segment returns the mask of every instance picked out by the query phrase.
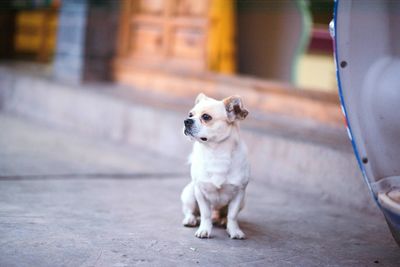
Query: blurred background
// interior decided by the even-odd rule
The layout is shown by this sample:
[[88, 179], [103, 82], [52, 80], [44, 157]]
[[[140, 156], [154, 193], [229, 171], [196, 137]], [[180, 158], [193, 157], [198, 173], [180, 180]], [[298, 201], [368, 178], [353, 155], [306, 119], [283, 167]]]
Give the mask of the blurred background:
[[135, 71], [127, 65], [161, 66], [164, 68], [194, 72], [211, 72], [287, 82], [299, 89], [311, 89], [336, 93], [335, 74], [332, 56], [332, 43], [329, 35], [328, 26], [333, 14], [333, 1], [328, 0], [270, 1], [227, 0], [203, 1], [181, 0], [172, 1], [156, 0], [109, 1], [101, 0], [96, 1], [28, 0], [1, 0], [0, 57], [4, 60], [20, 60], [43, 63], [53, 67], [55, 74], [72, 79], [95, 80], [111, 79], [124, 82], [123, 73]]
[[[399, 258], [398, 249], [364, 183], [349, 141], [338, 97], [332, 44], [328, 25], [333, 16], [334, 1], [327, 0], [0, 0], [0, 266], [134, 266], [141, 264], [152, 266], [190, 266], [201, 264], [208, 266], [370, 266], [382, 263], [386, 266], [398, 266]], [[180, 191], [191, 180], [187, 160], [193, 144], [182, 134], [183, 122], [200, 91], [219, 100], [234, 94], [241, 95], [249, 115], [241, 124], [242, 137], [248, 146], [253, 178], [248, 188], [248, 204], [238, 219], [249, 240], [236, 243], [229, 241], [224, 229], [214, 229], [215, 239], [205, 242], [193, 239], [194, 230], [181, 227]]]

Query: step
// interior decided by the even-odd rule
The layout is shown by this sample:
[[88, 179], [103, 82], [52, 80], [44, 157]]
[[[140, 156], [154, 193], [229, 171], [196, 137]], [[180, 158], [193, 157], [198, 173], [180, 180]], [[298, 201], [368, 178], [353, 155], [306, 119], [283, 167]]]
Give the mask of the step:
[[[101, 138], [129, 146], [143, 146], [157, 153], [173, 158], [184, 164], [191, 148], [191, 144], [182, 133], [183, 121], [193, 102], [192, 95], [178, 97], [160, 92], [112, 84], [71, 84], [59, 82], [43, 74], [3, 65], [0, 69], [0, 107], [3, 111], [20, 115], [59, 128]], [[330, 126], [319, 122], [271, 114], [251, 103], [248, 107], [251, 115], [242, 124], [242, 135], [249, 148], [253, 179], [288, 190], [313, 194], [324, 200], [342, 204], [375, 213], [377, 209], [364, 183], [345, 131], [344, 127]]]

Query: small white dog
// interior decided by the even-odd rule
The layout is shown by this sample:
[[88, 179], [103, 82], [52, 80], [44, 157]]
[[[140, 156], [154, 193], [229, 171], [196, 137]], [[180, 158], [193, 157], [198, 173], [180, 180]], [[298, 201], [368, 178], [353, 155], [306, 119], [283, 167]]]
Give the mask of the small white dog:
[[195, 227], [198, 223], [198, 218], [200, 214], [200, 225], [194, 236], [201, 238], [210, 238], [213, 223], [226, 224], [227, 232], [232, 239], [244, 239], [245, 235], [240, 228], [237, 220], [238, 214], [243, 207], [246, 187], [249, 181], [250, 170], [247, 158], [247, 149], [240, 137], [239, 128], [239, 120], [243, 120], [248, 115], [248, 111], [244, 108], [240, 96], [232, 96], [221, 101], [199, 94], [196, 99], [195, 105], [184, 122], [184, 134], [195, 140], [192, 153], [190, 157], [192, 181], [184, 188], [181, 197], [184, 215], [183, 226]]

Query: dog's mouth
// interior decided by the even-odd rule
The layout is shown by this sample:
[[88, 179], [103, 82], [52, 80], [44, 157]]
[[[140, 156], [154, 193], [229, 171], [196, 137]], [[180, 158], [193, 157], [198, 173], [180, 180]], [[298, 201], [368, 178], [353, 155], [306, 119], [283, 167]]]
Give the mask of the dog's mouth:
[[[191, 131], [186, 128], [184, 130], [184, 134], [187, 136], [191, 136], [195, 138], [196, 138], [192, 132], [193, 131]], [[204, 142], [208, 141], [208, 138], [204, 137], [200, 137], [199, 139]]]
[[184, 133], [186, 136], [190, 136], [188, 135], [193, 136], [192, 132], [186, 128], [184, 129]]
[[200, 138], [195, 136], [194, 133], [193, 133], [191, 128], [185, 127], [184, 129], [184, 133], [186, 136], [190, 136], [196, 139], [199, 138], [201, 141], [206, 142], [208, 141], [208, 138], [204, 137], [200, 137]]

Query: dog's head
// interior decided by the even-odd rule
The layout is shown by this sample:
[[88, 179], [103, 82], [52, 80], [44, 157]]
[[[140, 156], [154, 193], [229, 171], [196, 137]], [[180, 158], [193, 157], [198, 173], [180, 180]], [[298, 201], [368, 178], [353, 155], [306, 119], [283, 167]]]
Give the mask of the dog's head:
[[190, 111], [187, 118], [184, 121], [184, 134], [191, 137], [200, 142], [206, 143], [207, 142], [220, 142], [226, 139], [231, 133], [232, 127], [236, 124], [238, 120], [244, 120], [248, 114], [248, 110], [244, 109], [242, 101], [239, 96], [232, 96], [219, 101], [209, 97], [201, 93], [197, 96], [194, 107]]

